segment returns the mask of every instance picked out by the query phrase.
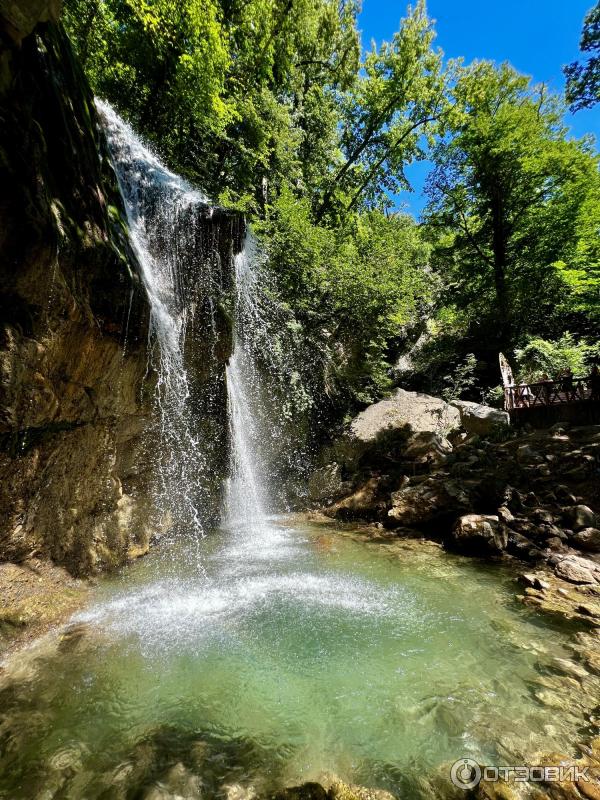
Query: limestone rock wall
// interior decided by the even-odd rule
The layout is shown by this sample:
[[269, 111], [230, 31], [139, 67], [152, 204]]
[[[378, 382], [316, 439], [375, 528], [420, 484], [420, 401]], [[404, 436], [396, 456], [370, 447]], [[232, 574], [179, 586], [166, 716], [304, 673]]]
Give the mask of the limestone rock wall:
[[19, 561], [33, 556], [51, 558], [79, 576], [122, 563], [131, 548], [145, 549], [148, 538], [148, 466], [143, 444], [150, 413], [151, 375], [147, 376], [148, 309], [127, 238], [120, 196], [97, 121], [92, 97], [63, 30], [55, 20], [60, 7], [56, 2], [0, 0], [0, 559]]

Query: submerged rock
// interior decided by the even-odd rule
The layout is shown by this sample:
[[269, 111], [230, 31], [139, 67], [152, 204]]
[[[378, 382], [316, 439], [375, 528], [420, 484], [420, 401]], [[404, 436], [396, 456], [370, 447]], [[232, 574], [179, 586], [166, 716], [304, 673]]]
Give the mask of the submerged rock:
[[328, 792], [321, 784], [314, 782], [308, 782], [299, 786], [286, 788], [269, 795], [268, 800], [330, 800]]
[[283, 789], [269, 796], [268, 800], [395, 800], [394, 795], [382, 789], [371, 788], [354, 784], [350, 784], [334, 779], [327, 789], [322, 783], [308, 782], [299, 786]]

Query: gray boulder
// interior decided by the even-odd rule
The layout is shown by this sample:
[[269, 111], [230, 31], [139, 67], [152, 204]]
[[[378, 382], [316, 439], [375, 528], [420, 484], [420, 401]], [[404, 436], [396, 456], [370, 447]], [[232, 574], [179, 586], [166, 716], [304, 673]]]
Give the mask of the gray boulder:
[[496, 428], [510, 426], [510, 418], [507, 412], [484, 405], [469, 401], [457, 400], [451, 400], [450, 405], [459, 411], [461, 427], [469, 433], [485, 436], [489, 434]]
[[411, 392], [398, 388], [391, 397], [380, 401], [370, 406], [355, 417], [350, 426], [350, 434], [360, 441], [372, 442], [384, 429], [409, 427], [412, 432], [431, 432], [443, 435], [460, 426], [460, 415], [457, 410], [440, 398], [416, 392]]
[[453, 529], [451, 539], [453, 544], [460, 550], [475, 553], [498, 553], [506, 550], [508, 542], [508, 532], [503, 522], [495, 515], [467, 514], [459, 519]]
[[576, 505], [564, 511], [565, 520], [574, 531], [578, 531], [587, 528], [594, 528], [598, 526], [598, 521], [597, 516], [587, 505]]
[[425, 431], [417, 433], [410, 437], [403, 452], [403, 459], [417, 463], [421, 463], [438, 464], [442, 463], [453, 450], [451, 443], [444, 437], [434, 433]]
[[578, 584], [596, 584], [600, 576], [600, 567], [590, 560], [576, 555], [568, 555], [557, 562], [555, 566], [555, 572], [557, 576], [567, 581]]
[[592, 552], [600, 552], [600, 531], [598, 528], [585, 528], [579, 531], [572, 536], [571, 541], [574, 546], [582, 550]]
[[407, 527], [419, 527], [426, 526], [439, 519], [463, 513], [470, 508], [470, 499], [460, 482], [449, 479], [442, 481], [430, 478], [418, 483], [404, 481], [398, 490], [392, 493], [391, 498], [392, 506], [388, 512], [388, 516], [398, 524]]
[[346, 432], [333, 447], [333, 457], [350, 469], [354, 468], [363, 454], [387, 449], [392, 444], [408, 440], [415, 434], [435, 434], [442, 439], [449, 433], [460, 427], [460, 415], [458, 410], [439, 398], [416, 392], [409, 392], [399, 388], [388, 398], [371, 405], [353, 419]]

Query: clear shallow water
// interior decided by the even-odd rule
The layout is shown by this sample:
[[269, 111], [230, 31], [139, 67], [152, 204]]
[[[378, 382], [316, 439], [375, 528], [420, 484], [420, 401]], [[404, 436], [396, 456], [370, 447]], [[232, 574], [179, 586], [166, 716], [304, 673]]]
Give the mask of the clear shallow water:
[[565, 655], [566, 637], [514, 602], [514, 587], [502, 570], [444, 554], [432, 546], [365, 542], [354, 535], [298, 522], [293, 528], [274, 521], [251, 530], [220, 531], [195, 545], [182, 540], [99, 585], [94, 604], [76, 617], [66, 637], [45, 639], [10, 668], [0, 684], [0, 798], [144, 798], [157, 781], [186, 797], [223, 795], [225, 785], [255, 786], [258, 792], [334, 773], [343, 779], [413, 795], [419, 776], [467, 754], [490, 763], [510, 763], [516, 751], [565, 749], [579, 721], [538, 703], [532, 693], [553, 657]]

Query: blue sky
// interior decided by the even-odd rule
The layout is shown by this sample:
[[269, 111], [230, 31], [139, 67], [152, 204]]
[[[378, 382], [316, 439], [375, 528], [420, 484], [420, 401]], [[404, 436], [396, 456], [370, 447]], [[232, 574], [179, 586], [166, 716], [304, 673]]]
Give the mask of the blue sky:
[[[594, 0], [428, 0], [429, 15], [436, 20], [437, 42], [447, 57], [463, 57], [466, 64], [475, 59], [491, 59], [499, 62], [507, 60], [518, 70], [532, 77], [535, 82], [545, 82], [556, 91], [562, 91], [564, 83], [561, 67], [579, 57], [578, 45], [584, 16], [594, 4]], [[393, 35], [406, 11], [406, 0], [363, 0], [363, 8], [359, 20], [364, 48], [370, 48], [371, 39], [379, 44]], [[407, 173], [415, 189], [414, 193], [403, 192], [398, 198], [398, 205], [405, 205], [417, 216], [425, 203], [420, 191], [429, 168], [427, 163], [412, 166]], [[576, 137], [592, 131], [600, 140], [600, 104], [594, 108], [568, 116], [567, 121]]]

